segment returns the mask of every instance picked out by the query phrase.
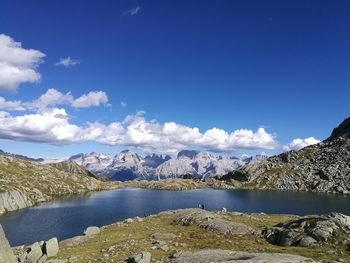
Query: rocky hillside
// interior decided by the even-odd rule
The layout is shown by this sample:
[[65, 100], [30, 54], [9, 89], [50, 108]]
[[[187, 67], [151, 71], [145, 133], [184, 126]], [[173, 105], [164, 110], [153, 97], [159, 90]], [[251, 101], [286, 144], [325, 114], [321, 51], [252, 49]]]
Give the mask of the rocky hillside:
[[64, 161], [56, 163], [50, 163], [50, 167], [51, 166], [61, 171], [62, 171], [70, 173], [83, 175], [91, 177], [97, 178], [96, 176], [84, 167], [80, 165], [75, 162], [70, 160], [65, 160], [67, 161]]
[[19, 209], [33, 205], [37, 203], [49, 200], [56, 196], [79, 193], [89, 191], [112, 188], [115, 184], [102, 182], [92, 177], [92, 174], [74, 163], [69, 163], [65, 162], [60, 164], [51, 165], [45, 164], [41, 164], [11, 155], [0, 153], [0, 214], [5, 212]]
[[218, 175], [223, 175], [237, 168], [250, 163], [255, 163], [267, 158], [265, 155], [258, 155], [254, 157], [247, 156], [243, 156], [239, 158], [226, 156], [217, 156], [210, 153], [184, 150], [179, 152], [176, 158], [172, 158], [166, 155], [165, 156], [153, 154], [143, 157], [130, 151], [123, 151], [113, 157], [109, 155], [96, 153], [82, 154], [75, 155], [69, 158], [71, 160], [88, 169], [98, 176], [103, 176], [111, 180], [123, 181], [136, 179], [141, 180], [148, 180], [172, 178], [177, 178], [187, 174], [192, 175], [198, 178], [209, 178]]
[[257, 164], [249, 165], [232, 172], [220, 178], [227, 180], [232, 180], [231, 182], [240, 184], [241, 187], [266, 189], [296, 190], [305, 191], [335, 193], [349, 194], [350, 190], [350, 118], [346, 118], [338, 127], [334, 129], [330, 137], [321, 143], [304, 148], [298, 151], [291, 151], [275, 156], [269, 158]]

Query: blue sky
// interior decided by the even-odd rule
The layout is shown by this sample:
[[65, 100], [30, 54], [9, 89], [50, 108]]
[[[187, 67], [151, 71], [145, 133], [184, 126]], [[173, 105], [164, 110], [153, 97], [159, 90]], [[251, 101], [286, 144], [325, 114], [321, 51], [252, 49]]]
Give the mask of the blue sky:
[[[21, 42], [21, 49], [33, 49], [46, 55], [29, 67], [42, 77], [38, 81], [20, 81], [16, 88], [8, 88], [8, 80], [1, 85], [1, 66], [0, 71], [0, 96], [8, 102], [18, 101], [27, 105], [52, 88], [63, 94], [70, 92], [73, 97], [62, 104], [50, 105], [44, 109], [29, 109], [26, 105], [24, 111], [12, 111], [5, 107], [1, 110], [7, 114], [0, 123], [0, 149], [32, 156], [68, 156], [75, 153], [93, 151], [115, 153], [125, 148], [135, 148], [140, 151], [173, 152], [182, 148], [190, 148], [237, 154], [246, 153], [251, 154], [263, 151], [273, 154], [282, 151], [283, 147], [297, 138], [302, 139], [289, 147], [308, 144], [316, 141], [303, 139], [311, 137], [321, 140], [327, 138], [333, 128], [349, 115], [350, 81], [350, 1], [147, 1], [10, 1], [0, 2], [0, 34], [11, 38], [11, 42]], [[87, 129], [90, 123], [99, 123], [99, 130], [108, 131], [108, 135], [90, 136], [90, 130], [79, 131], [70, 138], [62, 140], [53, 135], [44, 138], [53, 128], [31, 137], [38, 129], [18, 126], [16, 117], [26, 115], [38, 115], [52, 118], [53, 109], [64, 109], [66, 114], [61, 133], [66, 133], [67, 123], [81, 129]], [[72, 101], [90, 92], [104, 92], [109, 101], [99, 100], [97, 106], [72, 107]], [[118, 122], [126, 131], [132, 123], [147, 130], [131, 139], [108, 125]], [[240, 132], [232, 139], [225, 140], [221, 130], [229, 135], [240, 128], [254, 133]], [[165, 123], [177, 123], [171, 136], [163, 133]], [[56, 65], [61, 58], [69, 58], [78, 63], [73, 66]], [[10, 58], [0, 53], [0, 66], [3, 59], [7, 64]], [[255, 135], [262, 126], [266, 134]], [[122, 123], [127, 115], [133, 116], [129, 122]], [[204, 137], [205, 132], [214, 128], [218, 129]], [[200, 135], [190, 130], [196, 127], [200, 130]]]

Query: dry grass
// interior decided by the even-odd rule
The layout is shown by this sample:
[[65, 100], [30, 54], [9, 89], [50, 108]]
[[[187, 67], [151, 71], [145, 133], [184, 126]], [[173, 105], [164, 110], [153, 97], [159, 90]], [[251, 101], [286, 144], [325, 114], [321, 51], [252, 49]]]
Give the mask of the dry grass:
[[[282, 253], [295, 254], [319, 260], [323, 259], [334, 260], [341, 258], [346, 262], [350, 262], [350, 254], [346, 249], [346, 245], [333, 243], [333, 245], [328, 245], [312, 248], [290, 247], [281, 247], [270, 244], [263, 239], [257, 236], [227, 235], [223, 235], [203, 230], [196, 225], [186, 226], [181, 226], [174, 223], [169, 219], [167, 215], [145, 218], [143, 222], [123, 223], [114, 224], [103, 228], [100, 234], [79, 244], [70, 245], [68, 244], [61, 245], [59, 256], [61, 258], [66, 258], [70, 256], [75, 256], [78, 262], [87, 262], [90, 260], [93, 262], [124, 262], [130, 256], [141, 251], [149, 251], [152, 255], [153, 259], [163, 262], [168, 262], [170, 257], [177, 251], [195, 251], [200, 249], [211, 248], [226, 249], [238, 251], [278, 253]], [[281, 215], [264, 215], [260, 214], [242, 215], [230, 215], [224, 216], [235, 222], [243, 223], [257, 230], [272, 226], [280, 222], [293, 219], [293, 216]], [[152, 243], [151, 235], [157, 232], [164, 232], [176, 234], [176, 238], [169, 240], [164, 240], [170, 249], [166, 251], [155, 249]], [[108, 260], [103, 259], [104, 254], [110, 255]]]

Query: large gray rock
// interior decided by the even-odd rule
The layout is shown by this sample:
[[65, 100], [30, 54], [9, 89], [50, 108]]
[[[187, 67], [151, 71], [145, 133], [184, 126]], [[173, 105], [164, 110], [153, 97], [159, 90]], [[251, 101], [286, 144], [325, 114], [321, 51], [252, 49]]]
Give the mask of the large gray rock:
[[27, 254], [25, 263], [37, 263], [37, 261], [41, 258], [43, 254], [42, 249], [39, 243], [37, 242], [34, 243], [26, 248], [26, 250]]
[[127, 262], [130, 263], [150, 263], [151, 261], [151, 254], [148, 252], [141, 252], [133, 256], [128, 258]]
[[307, 263], [316, 262], [311, 259], [295, 255], [284, 254], [264, 253], [251, 253], [231, 251], [227, 250], [213, 249], [208, 249], [206, 250], [202, 250], [192, 253], [188, 252], [182, 253], [179, 257], [172, 260], [173, 263], [201, 263], [232, 262], [257, 263]]
[[350, 216], [345, 215], [340, 213], [332, 213], [327, 216], [330, 218], [336, 220], [344, 227], [350, 228]]
[[180, 210], [175, 210], [171, 216], [171, 218], [174, 222], [178, 224], [187, 226], [189, 225], [202, 223], [203, 221], [207, 221], [216, 218], [220, 218], [217, 214], [200, 209], [178, 209]]
[[96, 235], [100, 233], [100, 228], [96, 226], [91, 226], [87, 228], [84, 232], [85, 236], [91, 237]]
[[303, 236], [299, 241], [297, 245], [303, 247], [312, 247], [316, 245], [317, 243], [317, 241], [313, 238], [309, 236]]
[[43, 246], [43, 250], [44, 254], [46, 254], [48, 258], [56, 256], [58, 254], [59, 248], [58, 242], [57, 238], [53, 238], [45, 242]]
[[16, 260], [14, 255], [12, 251], [9, 243], [7, 239], [6, 238], [5, 234], [1, 225], [0, 226], [0, 263], [16, 263]]
[[329, 221], [320, 221], [313, 223], [308, 227], [305, 230], [307, 234], [315, 239], [315, 240], [325, 242], [334, 234], [338, 228], [335, 222]]

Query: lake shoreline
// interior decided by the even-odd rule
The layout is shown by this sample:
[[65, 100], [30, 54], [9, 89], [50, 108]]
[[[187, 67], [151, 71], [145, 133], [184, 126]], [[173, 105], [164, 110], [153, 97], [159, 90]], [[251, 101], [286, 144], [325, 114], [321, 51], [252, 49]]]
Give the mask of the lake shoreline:
[[[264, 188], [244, 187], [240, 185], [226, 183], [226, 182], [214, 179], [210, 179], [206, 181], [201, 181], [197, 180], [176, 178], [177, 179], [165, 179], [154, 181], [138, 180], [124, 181], [126, 182], [115, 181], [101, 182], [102, 184], [106, 182], [106, 185], [92, 191], [87, 189], [82, 191], [63, 194], [52, 195], [45, 199], [37, 202], [28, 202], [24, 194], [15, 189], [11, 192], [20, 192], [14, 196], [10, 196], [7, 198], [3, 197], [2, 199], [9, 199], [4, 203], [14, 203], [12, 210], [3, 209], [0, 213], [1, 216], [9, 212], [16, 211], [22, 209], [39, 205], [46, 202], [54, 201], [63, 197], [73, 195], [82, 195], [86, 194], [125, 188], [132, 187], [143, 189], [151, 189], [175, 191], [202, 189], [208, 188], [222, 190], [240, 190], [263, 191], [289, 192], [304, 193], [314, 193], [328, 195], [350, 196], [350, 194], [332, 193], [316, 192], [310, 191], [284, 190]], [[0, 193], [0, 195], [5, 195], [12, 191], [8, 191], [4, 193]], [[20, 198], [16, 197], [20, 196]]]
[[[350, 240], [346, 239], [341, 233], [350, 233], [350, 217], [339, 214], [332, 214], [320, 216], [303, 216], [255, 213], [228, 212], [224, 210], [218, 211], [208, 211], [200, 209], [179, 209], [177, 210], [169, 210], [145, 217], [137, 217], [129, 218], [99, 227], [90, 227], [85, 230], [85, 234], [72, 237], [59, 242], [59, 253], [55, 259], [59, 262], [75, 262], [80, 263], [89, 261], [108, 262], [123, 262], [134, 255], [145, 252], [155, 260], [162, 262], [188, 262], [179, 259], [188, 260], [197, 253], [202, 254], [208, 258], [211, 254], [240, 253], [258, 258], [263, 257], [269, 257], [270, 262], [281, 262], [281, 255], [288, 258], [289, 262], [321, 262], [321, 260], [341, 260], [346, 263], [350, 258], [350, 251], [347, 250]], [[307, 233], [312, 226], [306, 226], [311, 219], [321, 226], [326, 221], [336, 225], [337, 232], [329, 234], [326, 241], [316, 235], [302, 237], [306, 240], [314, 239], [316, 243], [291, 242], [296, 237], [290, 236], [287, 243], [277, 243], [281, 240], [271, 238], [270, 231], [295, 231], [295, 229]], [[13, 248], [17, 255], [24, 253], [21, 247]], [[290, 222], [295, 222], [293, 228], [289, 228]], [[207, 255], [205, 251], [212, 252]], [[300, 225], [296, 228], [297, 221]]]

